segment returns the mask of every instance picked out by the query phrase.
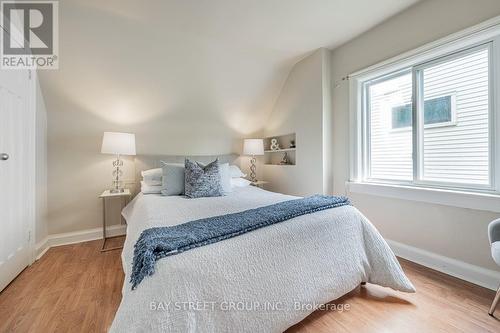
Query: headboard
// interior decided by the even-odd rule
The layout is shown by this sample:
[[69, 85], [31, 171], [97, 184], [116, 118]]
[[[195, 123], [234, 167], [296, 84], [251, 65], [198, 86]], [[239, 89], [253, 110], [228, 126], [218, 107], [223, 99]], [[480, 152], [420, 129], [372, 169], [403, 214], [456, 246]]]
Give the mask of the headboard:
[[203, 163], [208, 163], [213, 161], [218, 157], [220, 163], [226, 163], [235, 164], [237, 159], [238, 159], [239, 155], [235, 154], [224, 154], [222, 155], [207, 155], [199, 156], [173, 155], [135, 155], [135, 177], [136, 185], [135, 187], [137, 190], [133, 192], [137, 192], [140, 191], [140, 187], [139, 183], [142, 178], [141, 171], [154, 168], [160, 168], [161, 166], [160, 160], [171, 163], [184, 163], [186, 158]]

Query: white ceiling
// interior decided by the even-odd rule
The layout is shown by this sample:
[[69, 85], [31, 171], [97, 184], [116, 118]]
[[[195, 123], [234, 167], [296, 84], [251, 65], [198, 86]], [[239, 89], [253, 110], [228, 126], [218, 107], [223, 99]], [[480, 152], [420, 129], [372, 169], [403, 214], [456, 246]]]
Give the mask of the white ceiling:
[[195, 114], [199, 119], [219, 117], [235, 130], [248, 133], [262, 126], [291, 68], [298, 60], [320, 47], [334, 48], [358, 35], [417, 1], [413, 0], [170, 0], [132, 1], [116, 0], [60, 0], [60, 69], [41, 73], [43, 91], [49, 113], [68, 105], [120, 126], [130, 127], [159, 119], [187, 119]]

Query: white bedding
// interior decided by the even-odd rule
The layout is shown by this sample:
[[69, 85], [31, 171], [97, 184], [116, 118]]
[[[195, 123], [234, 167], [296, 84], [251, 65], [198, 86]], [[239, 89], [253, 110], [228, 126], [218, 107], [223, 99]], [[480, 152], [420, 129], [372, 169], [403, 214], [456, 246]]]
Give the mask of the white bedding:
[[132, 290], [129, 282], [132, 264], [134, 244], [143, 230], [151, 227], [181, 224], [196, 219], [241, 211], [295, 198], [250, 186], [237, 189], [226, 197], [187, 199], [182, 197], [139, 194], [122, 212], [128, 224], [127, 235], [122, 256], [125, 278], [122, 300], [111, 328], [111, 332], [280, 332], [300, 321], [313, 311], [313, 307], [338, 298], [357, 287], [363, 281], [413, 293], [414, 287], [404, 274], [392, 251], [372, 224], [353, 206], [345, 206], [299, 217], [213, 244], [197, 248], [156, 261], [156, 273], [144, 279], [136, 290]]

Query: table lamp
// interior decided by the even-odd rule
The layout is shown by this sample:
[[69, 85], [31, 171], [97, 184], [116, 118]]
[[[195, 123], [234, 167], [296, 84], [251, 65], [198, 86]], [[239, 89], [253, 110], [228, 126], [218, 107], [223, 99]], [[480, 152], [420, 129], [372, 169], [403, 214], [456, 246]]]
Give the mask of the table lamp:
[[111, 154], [116, 155], [116, 160], [113, 161], [113, 188], [109, 191], [112, 193], [120, 193], [124, 192], [121, 179], [122, 173], [121, 167], [123, 166], [123, 162], [120, 158], [121, 155], [136, 155], [135, 138], [135, 134], [128, 133], [110, 132], [104, 132], [103, 138], [102, 142], [101, 153], [106, 154]]
[[250, 171], [251, 171], [250, 176], [252, 182], [256, 182], [257, 181], [256, 174], [256, 160], [255, 156], [260, 155], [264, 155], [264, 150], [263, 139], [244, 139], [243, 154], [246, 155], [252, 156], [251, 160], [249, 161], [251, 162]]

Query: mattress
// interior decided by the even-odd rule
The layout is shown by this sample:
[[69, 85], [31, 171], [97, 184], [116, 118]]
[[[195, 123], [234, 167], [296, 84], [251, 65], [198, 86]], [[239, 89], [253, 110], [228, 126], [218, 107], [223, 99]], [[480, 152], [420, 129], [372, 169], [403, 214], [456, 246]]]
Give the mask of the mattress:
[[152, 227], [176, 225], [197, 219], [237, 212], [297, 198], [248, 186], [221, 197], [190, 199], [181, 196], [139, 195], [125, 207], [122, 213], [127, 222], [127, 234], [122, 255], [125, 278], [122, 293], [122, 300], [111, 327], [111, 332], [280, 332], [300, 321], [321, 305], [342, 296], [355, 288], [362, 282], [368, 282], [406, 292], [414, 292], [414, 288], [403, 272], [393, 253], [373, 225], [354, 206], [344, 206], [294, 218], [284, 222], [260, 229], [223, 241], [194, 249], [156, 261], [155, 275], [146, 277], [135, 290], [131, 290], [130, 278], [134, 246], [142, 231]]

